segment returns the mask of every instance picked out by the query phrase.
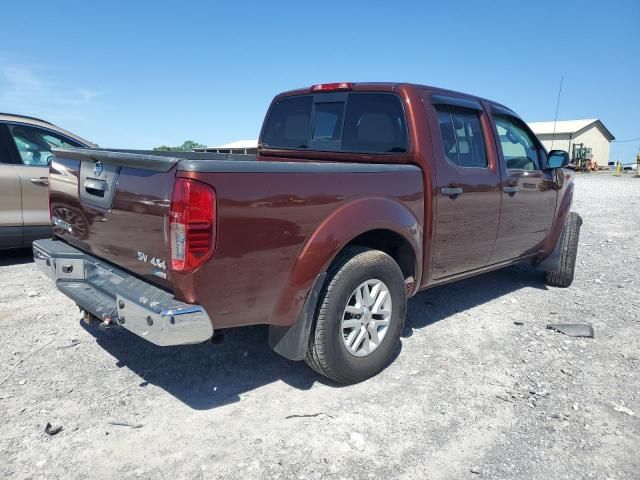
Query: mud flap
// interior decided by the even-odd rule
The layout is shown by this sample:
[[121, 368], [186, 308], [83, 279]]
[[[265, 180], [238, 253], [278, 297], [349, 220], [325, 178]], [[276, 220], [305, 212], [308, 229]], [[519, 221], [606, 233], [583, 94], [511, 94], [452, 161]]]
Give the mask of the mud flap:
[[301, 312], [296, 321], [293, 325], [287, 327], [281, 326], [270, 326], [268, 339], [269, 345], [276, 353], [290, 360], [299, 361], [304, 359], [307, 351], [309, 337], [314, 317], [319, 296], [327, 274], [324, 272], [317, 276], [315, 281], [306, 299]]

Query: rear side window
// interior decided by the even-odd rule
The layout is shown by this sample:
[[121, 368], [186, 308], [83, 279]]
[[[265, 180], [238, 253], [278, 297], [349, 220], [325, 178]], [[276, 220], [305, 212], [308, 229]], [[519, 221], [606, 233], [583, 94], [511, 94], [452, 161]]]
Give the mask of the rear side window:
[[291, 97], [278, 101], [270, 113], [264, 136], [263, 141], [267, 146], [275, 148], [294, 149], [304, 149], [308, 148], [309, 136], [309, 131], [312, 103], [312, 96], [304, 96], [302, 97]]
[[312, 96], [292, 97], [281, 100], [273, 108], [266, 125], [263, 141], [266, 147], [290, 149], [310, 149], [322, 151], [338, 151], [358, 153], [402, 153], [408, 150], [407, 130], [404, 111], [399, 98], [392, 94], [368, 93], [344, 93], [342, 94], [319, 94]]
[[464, 168], [484, 168], [488, 166], [485, 144], [478, 112], [474, 110], [457, 107], [440, 107], [437, 109], [439, 125], [446, 157], [452, 163]]

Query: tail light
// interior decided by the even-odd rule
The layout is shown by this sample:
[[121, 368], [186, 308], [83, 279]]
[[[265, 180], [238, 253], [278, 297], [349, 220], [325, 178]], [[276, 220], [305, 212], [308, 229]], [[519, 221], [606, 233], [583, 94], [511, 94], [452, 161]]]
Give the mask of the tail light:
[[190, 272], [202, 265], [213, 254], [216, 240], [216, 198], [215, 191], [208, 185], [189, 179], [177, 178], [173, 190], [170, 209], [170, 216], [171, 270], [181, 272]]
[[351, 90], [353, 87], [353, 83], [349, 82], [341, 82], [337, 83], [316, 84], [311, 87], [311, 92], [335, 91], [346, 90]]

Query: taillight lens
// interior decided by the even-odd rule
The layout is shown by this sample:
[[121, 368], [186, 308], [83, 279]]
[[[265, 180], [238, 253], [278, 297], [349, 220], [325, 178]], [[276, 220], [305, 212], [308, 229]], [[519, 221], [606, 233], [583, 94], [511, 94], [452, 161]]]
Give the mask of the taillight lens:
[[213, 253], [215, 247], [216, 233], [216, 200], [215, 191], [208, 185], [189, 179], [177, 178], [174, 187], [171, 201], [170, 218], [171, 270], [181, 272], [190, 272], [202, 265]]

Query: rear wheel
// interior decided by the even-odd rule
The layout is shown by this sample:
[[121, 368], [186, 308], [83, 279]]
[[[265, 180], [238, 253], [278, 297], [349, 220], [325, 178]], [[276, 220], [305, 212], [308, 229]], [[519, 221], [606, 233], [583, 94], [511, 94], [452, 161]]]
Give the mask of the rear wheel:
[[546, 272], [545, 279], [547, 285], [566, 288], [572, 284], [574, 278], [580, 230], [582, 224], [582, 220], [578, 214], [574, 212], [570, 212], [567, 218], [562, 239], [560, 267], [557, 271]]
[[358, 247], [346, 249], [336, 260], [328, 272], [327, 282], [322, 291], [308, 346], [305, 362], [318, 373], [340, 383], [357, 383], [375, 375], [388, 364], [398, 343], [406, 316], [406, 298], [403, 274], [396, 262], [385, 252]]

